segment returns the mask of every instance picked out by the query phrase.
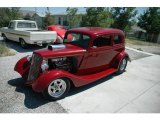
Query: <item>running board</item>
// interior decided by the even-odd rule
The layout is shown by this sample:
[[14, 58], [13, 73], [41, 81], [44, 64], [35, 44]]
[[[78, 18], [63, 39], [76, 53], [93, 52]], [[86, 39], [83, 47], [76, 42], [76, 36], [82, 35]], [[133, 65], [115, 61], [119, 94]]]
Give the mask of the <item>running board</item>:
[[80, 80], [76, 81], [80, 84], [77, 85], [77, 87], [87, 84], [89, 84], [90, 83], [98, 80], [111, 74], [116, 72], [118, 70], [114, 68], [110, 68], [108, 69], [98, 73], [92, 74], [81, 76], [75, 76], [75, 77]]

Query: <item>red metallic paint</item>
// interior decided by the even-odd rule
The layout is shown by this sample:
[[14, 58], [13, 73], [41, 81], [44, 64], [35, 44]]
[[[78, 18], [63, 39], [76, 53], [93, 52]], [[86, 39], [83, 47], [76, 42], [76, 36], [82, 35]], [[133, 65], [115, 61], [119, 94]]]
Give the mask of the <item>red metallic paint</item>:
[[[60, 39], [64, 39], [65, 34], [67, 31], [64, 26], [58, 25], [51, 25], [46, 28], [50, 31], [56, 31], [57, 35], [58, 36], [62, 38]], [[72, 40], [73, 37], [70, 35], [68, 36], [68, 40]], [[58, 39], [54, 42], [58, 43], [62, 43], [64, 41], [60, 42]]]
[[42, 73], [38, 79], [32, 83], [32, 87], [34, 91], [38, 92], [42, 92], [50, 83], [51, 82], [56, 79], [59, 78], [67, 78], [72, 81], [75, 87], [79, 87], [90, 83], [102, 78], [117, 71], [117, 69], [111, 68], [109, 69], [108, 69], [104, 71], [97, 73], [88, 75], [80, 76], [72, 74], [63, 70], [55, 70], [47, 71], [46, 73]]
[[[121, 30], [115, 29], [107, 29], [95, 27], [91, 27], [89, 28], [77, 28], [66, 31], [66, 35], [73, 32], [78, 33], [86, 34], [90, 36], [90, 41], [88, 49], [84, 49], [80, 47], [69, 44], [66, 44], [66, 48], [62, 49], [55, 49], [51, 50], [45, 49], [34, 51], [34, 53], [41, 55], [44, 59], [62, 57], [69, 56], [73, 56], [77, 58], [78, 60], [78, 71], [74, 74], [67, 72], [63, 70], [51, 70], [41, 73], [39, 77], [31, 83], [30, 84], [35, 92], [42, 92], [50, 83], [52, 81], [58, 78], [62, 78], [63, 77], [67, 78], [72, 81], [75, 86], [77, 87], [88, 84], [106, 76], [115, 72], [116, 72], [119, 66], [120, 61], [125, 57], [129, 57], [127, 53], [125, 51], [125, 47], [124, 42], [125, 42], [124, 38], [124, 34]], [[98, 48], [93, 48], [92, 45], [95, 38], [104, 34], [111, 34], [112, 36], [112, 42], [111, 46], [102, 47]], [[24, 69], [23, 66], [26, 63], [27, 59], [25, 58], [21, 58], [17, 63], [14, 69], [18, 72], [23, 76], [29, 68], [29, 65], [28, 67]], [[113, 41], [114, 34], [118, 34], [121, 35], [122, 41], [122, 43], [118, 44], [114, 44]]]
[[14, 68], [14, 70], [18, 72], [22, 77], [24, 79], [26, 79], [27, 78], [30, 66], [30, 64], [27, 59], [28, 58], [24, 57], [20, 59], [16, 64]]
[[68, 44], [64, 45], [67, 47], [63, 49], [56, 49], [50, 50], [47, 48], [35, 51], [33, 52], [38, 54], [45, 58], [51, 58], [60, 57], [69, 56], [73, 56], [84, 55], [85, 52], [88, 52], [86, 50], [80, 47]]

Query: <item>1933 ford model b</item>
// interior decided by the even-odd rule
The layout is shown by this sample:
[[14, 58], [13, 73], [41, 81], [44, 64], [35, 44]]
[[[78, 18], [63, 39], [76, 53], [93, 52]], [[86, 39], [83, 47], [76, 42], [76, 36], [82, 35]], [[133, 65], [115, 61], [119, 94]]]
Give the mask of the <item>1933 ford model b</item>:
[[45, 96], [54, 100], [60, 99], [65, 97], [70, 89], [71, 85], [78, 87], [88, 84], [115, 72], [119, 74], [124, 72], [127, 64], [127, 61], [130, 60], [128, 55], [125, 51], [125, 39], [124, 34], [121, 30], [115, 29], [108, 29], [96, 27], [84, 27], [82, 28], [76, 28], [68, 30], [65, 35], [63, 44], [53, 45], [48, 46], [48, 48], [43, 49], [34, 51], [32, 56], [27, 56], [23, 58], [18, 61], [15, 67], [15, 71], [16, 71], [21, 75], [24, 80], [25, 78], [25, 84], [32, 86], [33, 90], [36, 92], [42, 92]]

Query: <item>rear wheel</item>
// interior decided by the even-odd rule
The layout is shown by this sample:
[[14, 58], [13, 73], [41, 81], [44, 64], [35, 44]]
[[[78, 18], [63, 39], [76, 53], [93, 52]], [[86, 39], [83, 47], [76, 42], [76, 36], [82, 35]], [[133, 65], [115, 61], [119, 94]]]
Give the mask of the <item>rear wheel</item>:
[[28, 44], [22, 39], [20, 39], [20, 44], [22, 48], [27, 48]]
[[43, 93], [45, 97], [49, 99], [56, 100], [64, 98], [66, 96], [70, 89], [70, 81], [68, 79], [64, 78], [58, 78], [60, 79], [53, 80], [44, 91]]
[[8, 40], [5, 34], [2, 34], [3, 40], [7, 42]]
[[125, 56], [121, 61], [119, 66], [118, 69], [117, 73], [120, 74], [124, 72], [126, 68], [128, 60], [127, 56], [126, 58]]

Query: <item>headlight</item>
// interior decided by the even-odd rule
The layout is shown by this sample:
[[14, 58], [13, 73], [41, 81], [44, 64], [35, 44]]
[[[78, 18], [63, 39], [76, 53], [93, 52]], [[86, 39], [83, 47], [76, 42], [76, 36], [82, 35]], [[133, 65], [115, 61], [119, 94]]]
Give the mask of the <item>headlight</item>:
[[26, 57], [28, 62], [29, 61], [30, 63], [32, 56], [31, 55], [27, 55]]
[[46, 60], [43, 60], [41, 66], [42, 72], [44, 72], [49, 68], [48, 64]]

